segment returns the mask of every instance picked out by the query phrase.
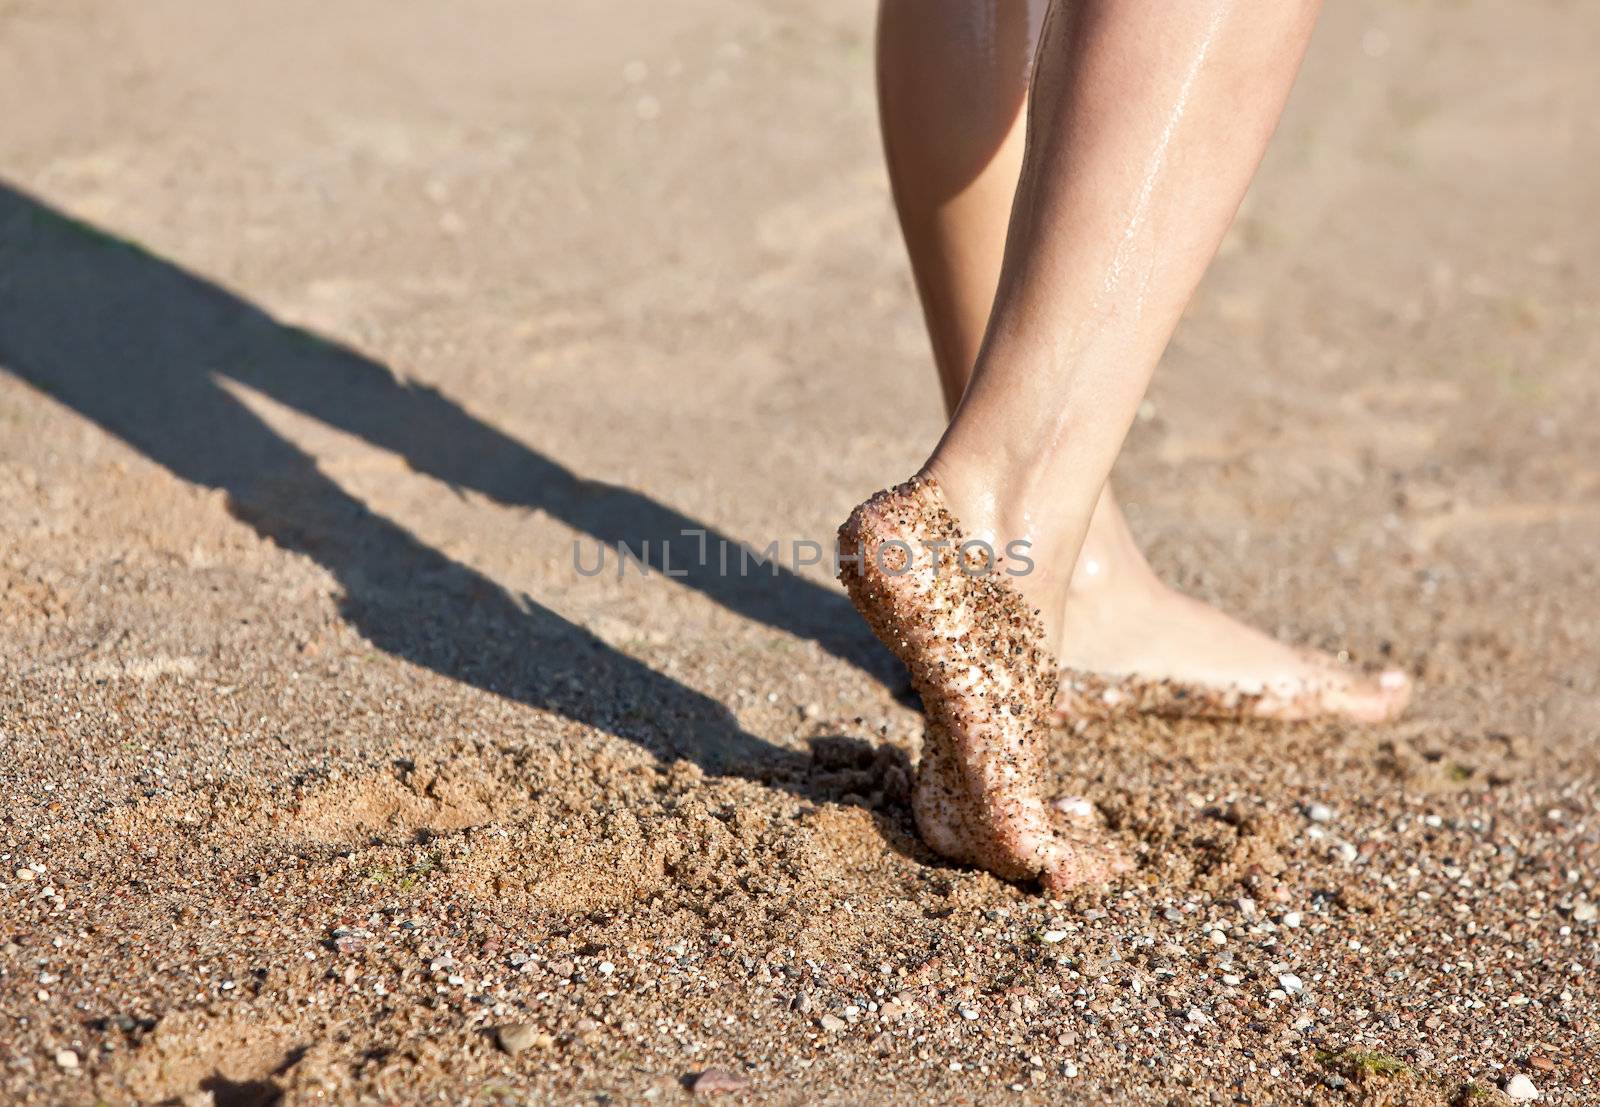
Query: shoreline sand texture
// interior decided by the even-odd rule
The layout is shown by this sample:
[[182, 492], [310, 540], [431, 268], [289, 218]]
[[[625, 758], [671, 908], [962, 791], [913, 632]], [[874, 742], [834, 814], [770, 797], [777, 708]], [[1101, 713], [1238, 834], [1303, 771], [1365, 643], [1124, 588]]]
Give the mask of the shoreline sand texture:
[[1504, 1103], [1531, 1084], [1549, 1105], [1600, 1099], [1600, 712], [1594, 656], [1600, 637], [1600, 322], [1596, 308], [1599, 24], [1568, 4], [1330, 4], [1267, 164], [1158, 374], [1117, 476], [1134, 526], [1167, 579], [1291, 639], [1405, 666], [1420, 682], [1412, 714], [1392, 728], [1120, 719], [1058, 734], [1048, 768], [1062, 795], [1085, 796], [1138, 867], [1113, 893], [1053, 901], [938, 861], [915, 839], [905, 793], [922, 726], [897, 669], [820, 565], [763, 577], [578, 574], [573, 543], [669, 541], [673, 565], [689, 565], [699, 541], [827, 540], [853, 503], [915, 468], [941, 422], [928, 351], [887, 194], [873, 115], [870, 4], [515, 4], [0, 0], [0, 565], [0, 1103], [605, 1103]]

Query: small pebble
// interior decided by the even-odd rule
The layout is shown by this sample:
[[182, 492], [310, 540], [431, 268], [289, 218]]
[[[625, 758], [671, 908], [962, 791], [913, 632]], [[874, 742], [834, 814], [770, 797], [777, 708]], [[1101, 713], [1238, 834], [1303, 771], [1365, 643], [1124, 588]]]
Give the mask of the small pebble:
[[1213, 929], [1210, 933], [1210, 940], [1214, 945], [1221, 946], [1226, 944], [1228, 940], [1224, 931], [1220, 929]]
[[1333, 811], [1326, 805], [1314, 802], [1307, 806], [1306, 813], [1308, 818], [1317, 823], [1327, 823], [1333, 820]]
[[1068, 931], [1051, 929], [1043, 931], [1039, 936], [1041, 941], [1048, 944], [1055, 944], [1064, 940], [1068, 935]]
[[1294, 994], [1303, 990], [1303, 983], [1297, 975], [1291, 974], [1281, 974], [1278, 978], [1279, 985], [1287, 994]]
[[1302, 913], [1294, 910], [1285, 914], [1281, 920], [1283, 926], [1290, 928], [1298, 928], [1302, 922]]
[[495, 1033], [498, 1043], [506, 1053], [514, 1055], [534, 1046], [545, 1048], [554, 1043], [550, 1034], [542, 1032], [535, 1023], [516, 1023], [500, 1026]]
[[1506, 1095], [1514, 1101], [1525, 1102], [1536, 1100], [1541, 1096], [1541, 1092], [1528, 1076], [1524, 1074], [1517, 1074], [1508, 1079], [1503, 1087]]
[[847, 1024], [843, 1018], [830, 1014], [825, 1014], [818, 1021], [821, 1028], [827, 1031], [836, 1033], [842, 1031], [847, 1028]]
[[80, 1061], [76, 1052], [70, 1049], [62, 1049], [55, 1052], [54, 1059], [58, 1066], [66, 1070], [75, 1070], [79, 1067]]
[[694, 1077], [690, 1086], [691, 1093], [697, 1096], [707, 1096], [740, 1091], [749, 1087], [749, 1081], [740, 1075], [722, 1069], [710, 1068]]
[[1590, 901], [1580, 901], [1573, 906], [1572, 917], [1576, 922], [1592, 922], [1600, 917], [1600, 907]]

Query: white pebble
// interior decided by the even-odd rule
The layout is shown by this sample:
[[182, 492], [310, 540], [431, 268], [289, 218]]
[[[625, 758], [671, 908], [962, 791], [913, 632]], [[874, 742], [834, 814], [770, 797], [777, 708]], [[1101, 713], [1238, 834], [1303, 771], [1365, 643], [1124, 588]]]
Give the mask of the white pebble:
[[1068, 936], [1068, 932], [1063, 930], [1045, 930], [1039, 936], [1041, 941], [1050, 944], [1059, 943]]
[[1319, 803], [1310, 803], [1306, 809], [1306, 814], [1312, 821], [1320, 823], [1329, 823], [1333, 818], [1333, 811], [1326, 805]]
[[1533, 1101], [1541, 1097], [1541, 1092], [1526, 1074], [1518, 1074], [1508, 1079], [1504, 1086], [1504, 1090], [1507, 1096], [1513, 1100], [1521, 1102]]
[[1286, 993], [1293, 994], [1302, 991], [1304, 986], [1300, 978], [1296, 975], [1287, 973], [1279, 975], [1278, 980], [1280, 986]]
[[1241, 975], [1229, 973], [1231, 974], [1224, 974], [1221, 978], [1224, 984], [1231, 987], [1239, 985], [1242, 981]]
[[958, 1009], [962, 1018], [971, 1021], [979, 1018], [980, 1012], [975, 1008], [969, 1006], [965, 1006]]
[[1223, 930], [1219, 929], [1213, 929], [1210, 933], [1210, 940], [1214, 945], [1221, 946], [1227, 943], [1227, 936]]
[[601, 961], [597, 967], [599, 972], [603, 975], [609, 975], [613, 973], [615, 969], [614, 963], [608, 961]]
[[1297, 911], [1292, 911], [1287, 913], [1283, 916], [1281, 921], [1284, 926], [1290, 928], [1298, 928], [1302, 922], [1302, 914]]
[[75, 1070], [79, 1067], [80, 1061], [76, 1052], [70, 1049], [61, 1049], [55, 1053], [54, 1060], [62, 1069]]

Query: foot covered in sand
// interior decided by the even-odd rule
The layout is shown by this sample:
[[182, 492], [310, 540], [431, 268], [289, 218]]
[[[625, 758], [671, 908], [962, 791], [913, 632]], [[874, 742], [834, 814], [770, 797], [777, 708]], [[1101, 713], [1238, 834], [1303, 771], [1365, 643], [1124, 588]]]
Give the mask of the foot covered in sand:
[[1162, 583], [1144, 560], [1114, 505], [1099, 512], [1074, 571], [1063, 612], [1060, 680], [1051, 722], [1147, 713], [1176, 716], [1294, 720], [1327, 716], [1377, 724], [1400, 715], [1409, 701], [1413, 684], [1398, 668], [1367, 673], [1329, 654], [1292, 647]]
[[938, 853], [1010, 880], [1038, 879], [1048, 892], [1102, 882], [1127, 869], [1129, 864], [1080, 822], [1053, 813], [1040, 792], [1038, 749], [1057, 678], [1057, 665], [1045, 650], [1039, 617], [1003, 575], [962, 561], [963, 535], [934, 480], [918, 477], [863, 502], [840, 529], [841, 577], [853, 601], [881, 640], [905, 662], [928, 717], [927, 735], [913, 793], [913, 812], [925, 842]]

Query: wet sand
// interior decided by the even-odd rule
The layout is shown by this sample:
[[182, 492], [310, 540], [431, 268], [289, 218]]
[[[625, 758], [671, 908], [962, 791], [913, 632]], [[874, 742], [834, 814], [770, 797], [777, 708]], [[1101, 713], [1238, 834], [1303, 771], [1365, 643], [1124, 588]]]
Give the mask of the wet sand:
[[[1117, 475], [1133, 524], [1165, 577], [1290, 639], [1408, 668], [1420, 686], [1411, 716], [1393, 727], [1113, 719], [1059, 732], [1049, 770], [1061, 794], [1087, 796], [1137, 869], [1115, 891], [1055, 901], [937, 860], [915, 840], [904, 785], [922, 734], [903, 676], [820, 564], [743, 578], [716, 571], [718, 542], [828, 541], [852, 504], [913, 470], [941, 424], [933, 372], [888, 199], [873, 117], [868, 4], [624, 4], [220, 3], [0, 0], [0, 564], [0, 1100], [10, 1103], [683, 1103], [698, 1093], [746, 1103], [1490, 1103], [1523, 1076], [1554, 1105], [1600, 1100], [1600, 716], [1594, 653], [1600, 638], [1600, 320], [1595, 307], [1598, 25], [1567, 4], [1330, 5], [1264, 170], [1163, 364]], [[582, 575], [572, 554], [649, 539], [652, 573]]]

